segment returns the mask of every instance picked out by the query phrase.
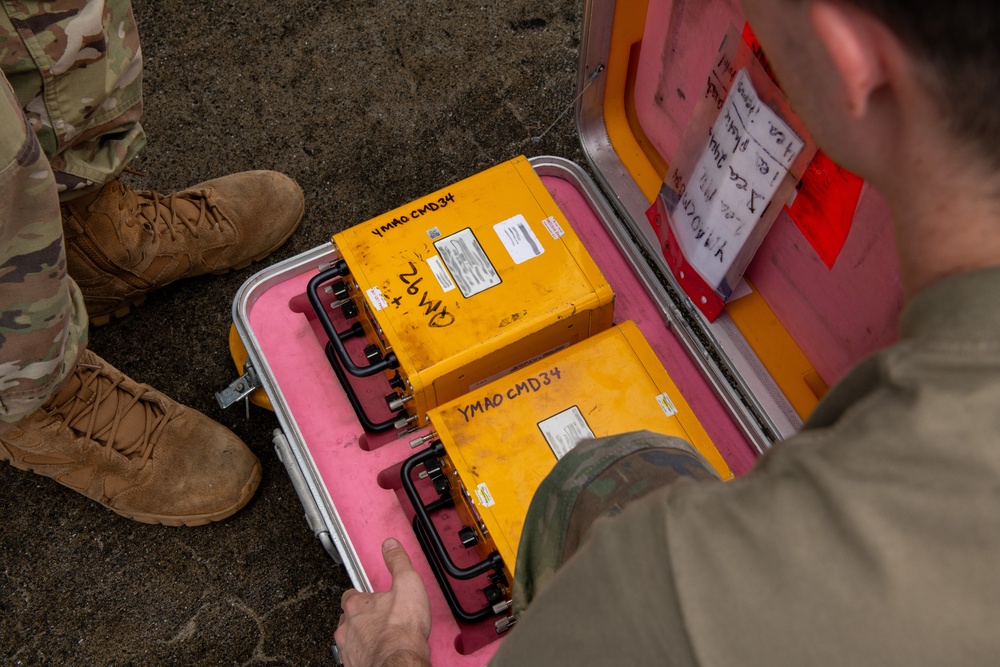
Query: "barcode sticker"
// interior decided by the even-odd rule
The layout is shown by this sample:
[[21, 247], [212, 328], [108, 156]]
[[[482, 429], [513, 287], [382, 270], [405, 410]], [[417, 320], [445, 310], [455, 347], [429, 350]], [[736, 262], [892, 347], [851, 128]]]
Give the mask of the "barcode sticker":
[[574, 406], [538, 423], [538, 427], [558, 460], [575, 447], [581, 440], [596, 437], [593, 433], [579, 409]]
[[492, 507], [495, 503], [486, 483], [481, 483], [476, 487], [475, 492], [481, 506], [485, 508]]
[[455, 284], [450, 277], [444, 264], [437, 256], [428, 257], [427, 263], [441, 287], [443, 292], [447, 292], [455, 289]]
[[520, 264], [543, 254], [544, 249], [523, 215], [519, 214], [495, 225], [494, 229], [515, 263]]
[[464, 297], [468, 298], [502, 283], [501, 279], [471, 229], [467, 228], [448, 236], [434, 241], [435, 248]]
[[656, 400], [667, 417], [671, 417], [678, 413], [677, 409], [669, 397], [665, 392], [656, 397]]
[[550, 216], [542, 221], [543, 225], [550, 234], [554, 240], [560, 238], [566, 234], [564, 230], [558, 221], [554, 216]]
[[365, 291], [373, 310], [377, 312], [387, 307], [388, 303], [378, 287], [373, 287]]

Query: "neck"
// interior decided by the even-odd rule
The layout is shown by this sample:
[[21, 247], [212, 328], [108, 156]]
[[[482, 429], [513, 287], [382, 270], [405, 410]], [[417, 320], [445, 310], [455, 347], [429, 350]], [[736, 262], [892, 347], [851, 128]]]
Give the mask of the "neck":
[[915, 149], [895, 164], [903, 165], [876, 184], [888, 198], [893, 218], [905, 299], [909, 301], [912, 296], [931, 284], [952, 275], [1000, 265], [1000, 175], [963, 151], [955, 151], [953, 141], [947, 152], [925, 144], [917, 146], [914, 141]]

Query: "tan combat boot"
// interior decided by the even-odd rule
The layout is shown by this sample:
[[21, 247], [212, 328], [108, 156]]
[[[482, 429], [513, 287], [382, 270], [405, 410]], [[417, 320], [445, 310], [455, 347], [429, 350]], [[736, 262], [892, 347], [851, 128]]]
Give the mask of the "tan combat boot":
[[89, 350], [84, 350], [71, 376], [48, 403], [0, 435], [0, 458], [19, 468], [52, 478], [124, 516], [141, 522], [196, 526], [229, 517], [245, 505], [255, 493], [261, 477], [261, 467], [256, 457], [235, 434], [197, 411], [181, 405], [145, 385], [136, 383]]
[[66, 203], [62, 208], [69, 274], [81, 288], [92, 325], [101, 325], [128, 313], [132, 306], [140, 304], [149, 292], [181, 278], [206, 274], [217, 274], [244, 267], [269, 255], [284, 243], [301, 221], [304, 208], [303, 192], [293, 180], [277, 172], [259, 171], [235, 174], [202, 183], [185, 190], [165, 196], [151, 191], [133, 191], [117, 179], [105, 185], [101, 190]]

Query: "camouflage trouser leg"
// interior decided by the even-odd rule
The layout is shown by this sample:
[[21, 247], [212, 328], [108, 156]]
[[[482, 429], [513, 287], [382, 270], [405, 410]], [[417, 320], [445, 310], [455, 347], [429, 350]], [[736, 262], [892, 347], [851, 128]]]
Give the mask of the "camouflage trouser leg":
[[0, 0], [0, 66], [15, 92], [25, 114], [54, 170], [60, 198], [64, 201], [97, 188], [117, 176], [146, 141], [138, 119], [141, 113], [142, 59], [137, 30], [129, 0]]
[[0, 423], [0, 431], [4, 430], [5, 423], [16, 422], [42, 405], [69, 374], [87, 341], [87, 318], [81, 293], [74, 282], [67, 275], [61, 216], [54, 175], [34, 133], [30, 129], [16, 97], [5, 78], [0, 77], [0, 244]]
[[47, 400], [72, 369], [87, 340], [87, 318], [80, 291], [67, 273], [59, 202], [97, 188], [118, 174], [145, 142], [140, 120], [142, 58], [134, 19], [129, 0], [0, 0], [0, 65], [3, 75], [0, 103], [0, 247], [0, 430], [34, 411]]
[[513, 594], [514, 614], [519, 615], [546, 584], [561, 564], [573, 555], [597, 518], [617, 515], [630, 502], [652, 491], [686, 477], [698, 480], [719, 480], [717, 473], [693, 447], [681, 439], [643, 431], [582, 442], [559, 461], [537, 490], [530, 505], [519, 545], [514, 575]]

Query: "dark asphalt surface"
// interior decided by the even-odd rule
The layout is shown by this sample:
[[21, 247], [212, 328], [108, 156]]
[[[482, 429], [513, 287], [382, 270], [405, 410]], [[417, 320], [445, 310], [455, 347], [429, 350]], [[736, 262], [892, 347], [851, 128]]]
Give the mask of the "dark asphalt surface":
[[271, 445], [274, 415], [255, 407], [248, 421], [241, 407], [221, 412], [212, 394], [236, 377], [226, 345], [232, 301], [241, 283], [266, 265], [323, 243], [331, 234], [516, 155], [555, 154], [584, 162], [569, 113], [539, 143], [528, 140], [548, 127], [573, 99], [583, 8], [580, 0], [481, 0], [477, 2], [384, 0], [263, 2], [251, 0], [135, 0], [145, 59], [145, 126], [150, 142], [132, 166], [145, 175], [133, 183], [166, 192], [235, 171], [263, 168], [279, 170], [297, 179], [306, 194], [304, 225], [272, 259], [229, 275], [194, 279], [160, 290], [129, 318], [93, 331], [91, 348], [125, 372], [224, 423], [243, 438], [263, 462], [264, 478], [256, 498], [234, 518], [208, 527], [181, 529], [132, 523], [45, 478], [0, 465], [0, 665], [333, 665], [328, 651], [347, 577], [327, 556], [306, 525], [299, 501]]

